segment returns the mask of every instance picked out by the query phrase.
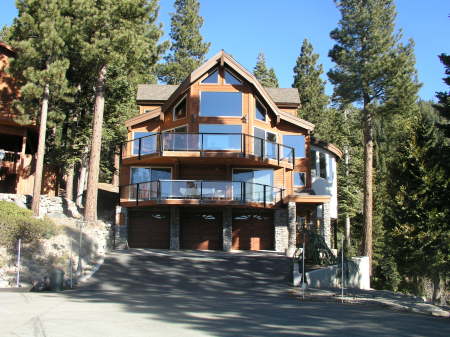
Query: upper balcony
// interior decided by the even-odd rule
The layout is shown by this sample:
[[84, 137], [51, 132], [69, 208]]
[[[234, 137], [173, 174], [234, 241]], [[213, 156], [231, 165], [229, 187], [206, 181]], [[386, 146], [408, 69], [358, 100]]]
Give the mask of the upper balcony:
[[225, 161], [234, 161], [239, 158], [239, 164], [246, 164], [254, 166], [255, 164], [268, 166], [293, 168], [295, 161], [295, 150], [291, 147], [246, 134], [240, 133], [176, 133], [162, 132], [124, 142], [121, 147], [121, 158], [125, 164], [135, 164], [143, 160], [147, 163], [161, 163], [161, 158], [163, 157], [181, 160], [203, 159], [219, 158], [222, 163]]

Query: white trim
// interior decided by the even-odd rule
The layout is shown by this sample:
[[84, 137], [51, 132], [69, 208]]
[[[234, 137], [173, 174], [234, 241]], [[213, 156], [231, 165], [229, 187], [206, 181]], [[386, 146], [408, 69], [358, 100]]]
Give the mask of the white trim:
[[[172, 120], [174, 121], [179, 120], [185, 118], [187, 118], [187, 94], [185, 94], [174, 106], [172, 110]], [[176, 118], [175, 113], [176, 108], [183, 102], [184, 99], [185, 101], [185, 116], [180, 118]]]
[[[198, 117], [215, 118], [242, 118], [244, 114], [244, 96], [243, 98], [244, 93], [241, 91], [214, 91], [200, 90], [199, 93], [199, 103], [198, 108], [199, 106]], [[202, 94], [203, 92], [207, 92], [224, 93], [239, 93], [241, 96], [241, 114], [238, 116], [205, 116], [201, 114], [201, 102]]]

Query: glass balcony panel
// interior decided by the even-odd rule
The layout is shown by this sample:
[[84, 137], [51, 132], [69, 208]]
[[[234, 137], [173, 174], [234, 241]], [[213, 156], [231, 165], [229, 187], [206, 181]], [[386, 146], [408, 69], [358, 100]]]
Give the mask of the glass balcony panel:
[[158, 148], [157, 143], [158, 145], [158, 135], [152, 135], [142, 138], [141, 139], [141, 155], [152, 154], [157, 152]]
[[275, 143], [265, 141], [265, 151], [266, 157], [272, 159], [277, 160], [277, 144]]
[[215, 151], [228, 150], [232, 150], [241, 151], [241, 138], [242, 138], [240, 134], [208, 134], [204, 133], [206, 134], [202, 134], [203, 146], [203, 150]]
[[220, 181], [203, 181], [201, 185], [202, 187], [202, 199], [221, 200], [232, 200], [232, 186], [233, 188], [232, 182]]

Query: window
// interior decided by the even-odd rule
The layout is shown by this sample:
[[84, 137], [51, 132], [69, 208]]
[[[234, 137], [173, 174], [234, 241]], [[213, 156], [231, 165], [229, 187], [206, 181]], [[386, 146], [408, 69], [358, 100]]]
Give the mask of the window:
[[[156, 152], [157, 140], [157, 135], [151, 132], [133, 132], [133, 155], [139, 155], [139, 143], [140, 145], [140, 155], [150, 154]], [[140, 140], [138, 139], [141, 138]]]
[[238, 117], [242, 116], [242, 93], [238, 92], [207, 92], [203, 91], [205, 92], [201, 92], [200, 105], [200, 116], [212, 117], [223, 116], [227, 117], [232, 116]]
[[306, 183], [305, 178], [305, 173], [303, 172], [294, 172], [294, 186], [299, 187], [304, 187]]
[[187, 132], [187, 127], [186, 125], [178, 127], [171, 129], [162, 131], [162, 135], [163, 147], [164, 151], [184, 151], [189, 150], [189, 142], [190, 136]]
[[132, 167], [131, 170], [131, 184], [134, 184], [158, 180], [171, 179], [171, 168], [160, 168], [138, 167]]
[[[283, 138], [283, 144], [294, 148], [296, 158], [304, 158], [305, 156], [305, 136], [301, 135], [284, 135]], [[290, 150], [289, 149], [285, 149], [285, 156], [289, 156], [290, 155], [286, 152], [290, 152]]]
[[316, 176], [317, 176], [316, 164], [317, 160], [317, 154], [315, 150], [311, 150], [311, 157], [310, 164], [311, 172], [311, 176], [315, 177]]
[[176, 120], [187, 117], [186, 116], [186, 97], [185, 97], [174, 107], [173, 112], [173, 120]]
[[276, 134], [259, 128], [254, 127], [254, 155], [262, 157], [266, 157], [277, 160], [277, 145], [276, 143], [277, 139]]
[[224, 73], [224, 79], [226, 84], [237, 85], [241, 85], [242, 83], [241, 81], [229, 72], [230, 71], [225, 70]]
[[319, 159], [320, 177], [321, 177], [325, 179], [327, 178], [327, 162], [325, 153], [321, 153], [320, 151], [319, 155]]
[[233, 184], [234, 199], [242, 199], [242, 197], [250, 201], [261, 202], [265, 200], [269, 202], [273, 200], [273, 196], [274, 192], [272, 187], [273, 183], [273, 170], [269, 169], [258, 170], [248, 169], [233, 169], [233, 181], [245, 183], [244, 185], [240, 184]]
[[200, 82], [203, 84], [217, 84], [218, 82], [218, 76], [219, 74], [217, 68], [215, 71], [208, 75], [205, 79]]
[[266, 121], [267, 115], [267, 111], [263, 105], [258, 101], [260, 100], [256, 100], [255, 109], [255, 117], [257, 120]]
[[204, 133], [201, 138], [203, 150], [241, 150], [241, 135], [242, 129], [241, 125], [217, 124], [200, 124], [199, 127], [200, 133]]

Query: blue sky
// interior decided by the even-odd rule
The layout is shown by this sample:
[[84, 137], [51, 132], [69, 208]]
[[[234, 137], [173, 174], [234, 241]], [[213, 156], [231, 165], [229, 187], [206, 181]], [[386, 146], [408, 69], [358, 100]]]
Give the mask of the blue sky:
[[[292, 83], [294, 66], [300, 50], [300, 46], [304, 38], [308, 38], [312, 43], [316, 52], [321, 56], [319, 60], [324, 66], [325, 72], [333, 66], [327, 54], [334, 42], [329, 37], [329, 32], [336, 27], [340, 16], [333, 0], [228, 0], [224, 1], [214, 0], [201, 0], [201, 14], [204, 19], [202, 34], [205, 40], [211, 42], [210, 57], [222, 49], [233, 55], [235, 59], [248, 69], [253, 70], [258, 52], [264, 52], [269, 66], [275, 68], [281, 87], [290, 87]], [[436, 91], [448, 90], [442, 81], [444, 69], [437, 56], [441, 53], [450, 53], [450, 2], [442, 0], [397, 0], [397, 28], [402, 28], [405, 39], [414, 38], [419, 79], [423, 84], [419, 95], [424, 99], [434, 99]], [[17, 13], [14, 0], [0, 0], [0, 25], [10, 24]], [[164, 26], [166, 40], [170, 27], [170, 18], [169, 13], [173, 12], [173, 0], [160, 0], [160, 20]], [[332, 86], [327, 84], [327, 93], [332, 94]]]

